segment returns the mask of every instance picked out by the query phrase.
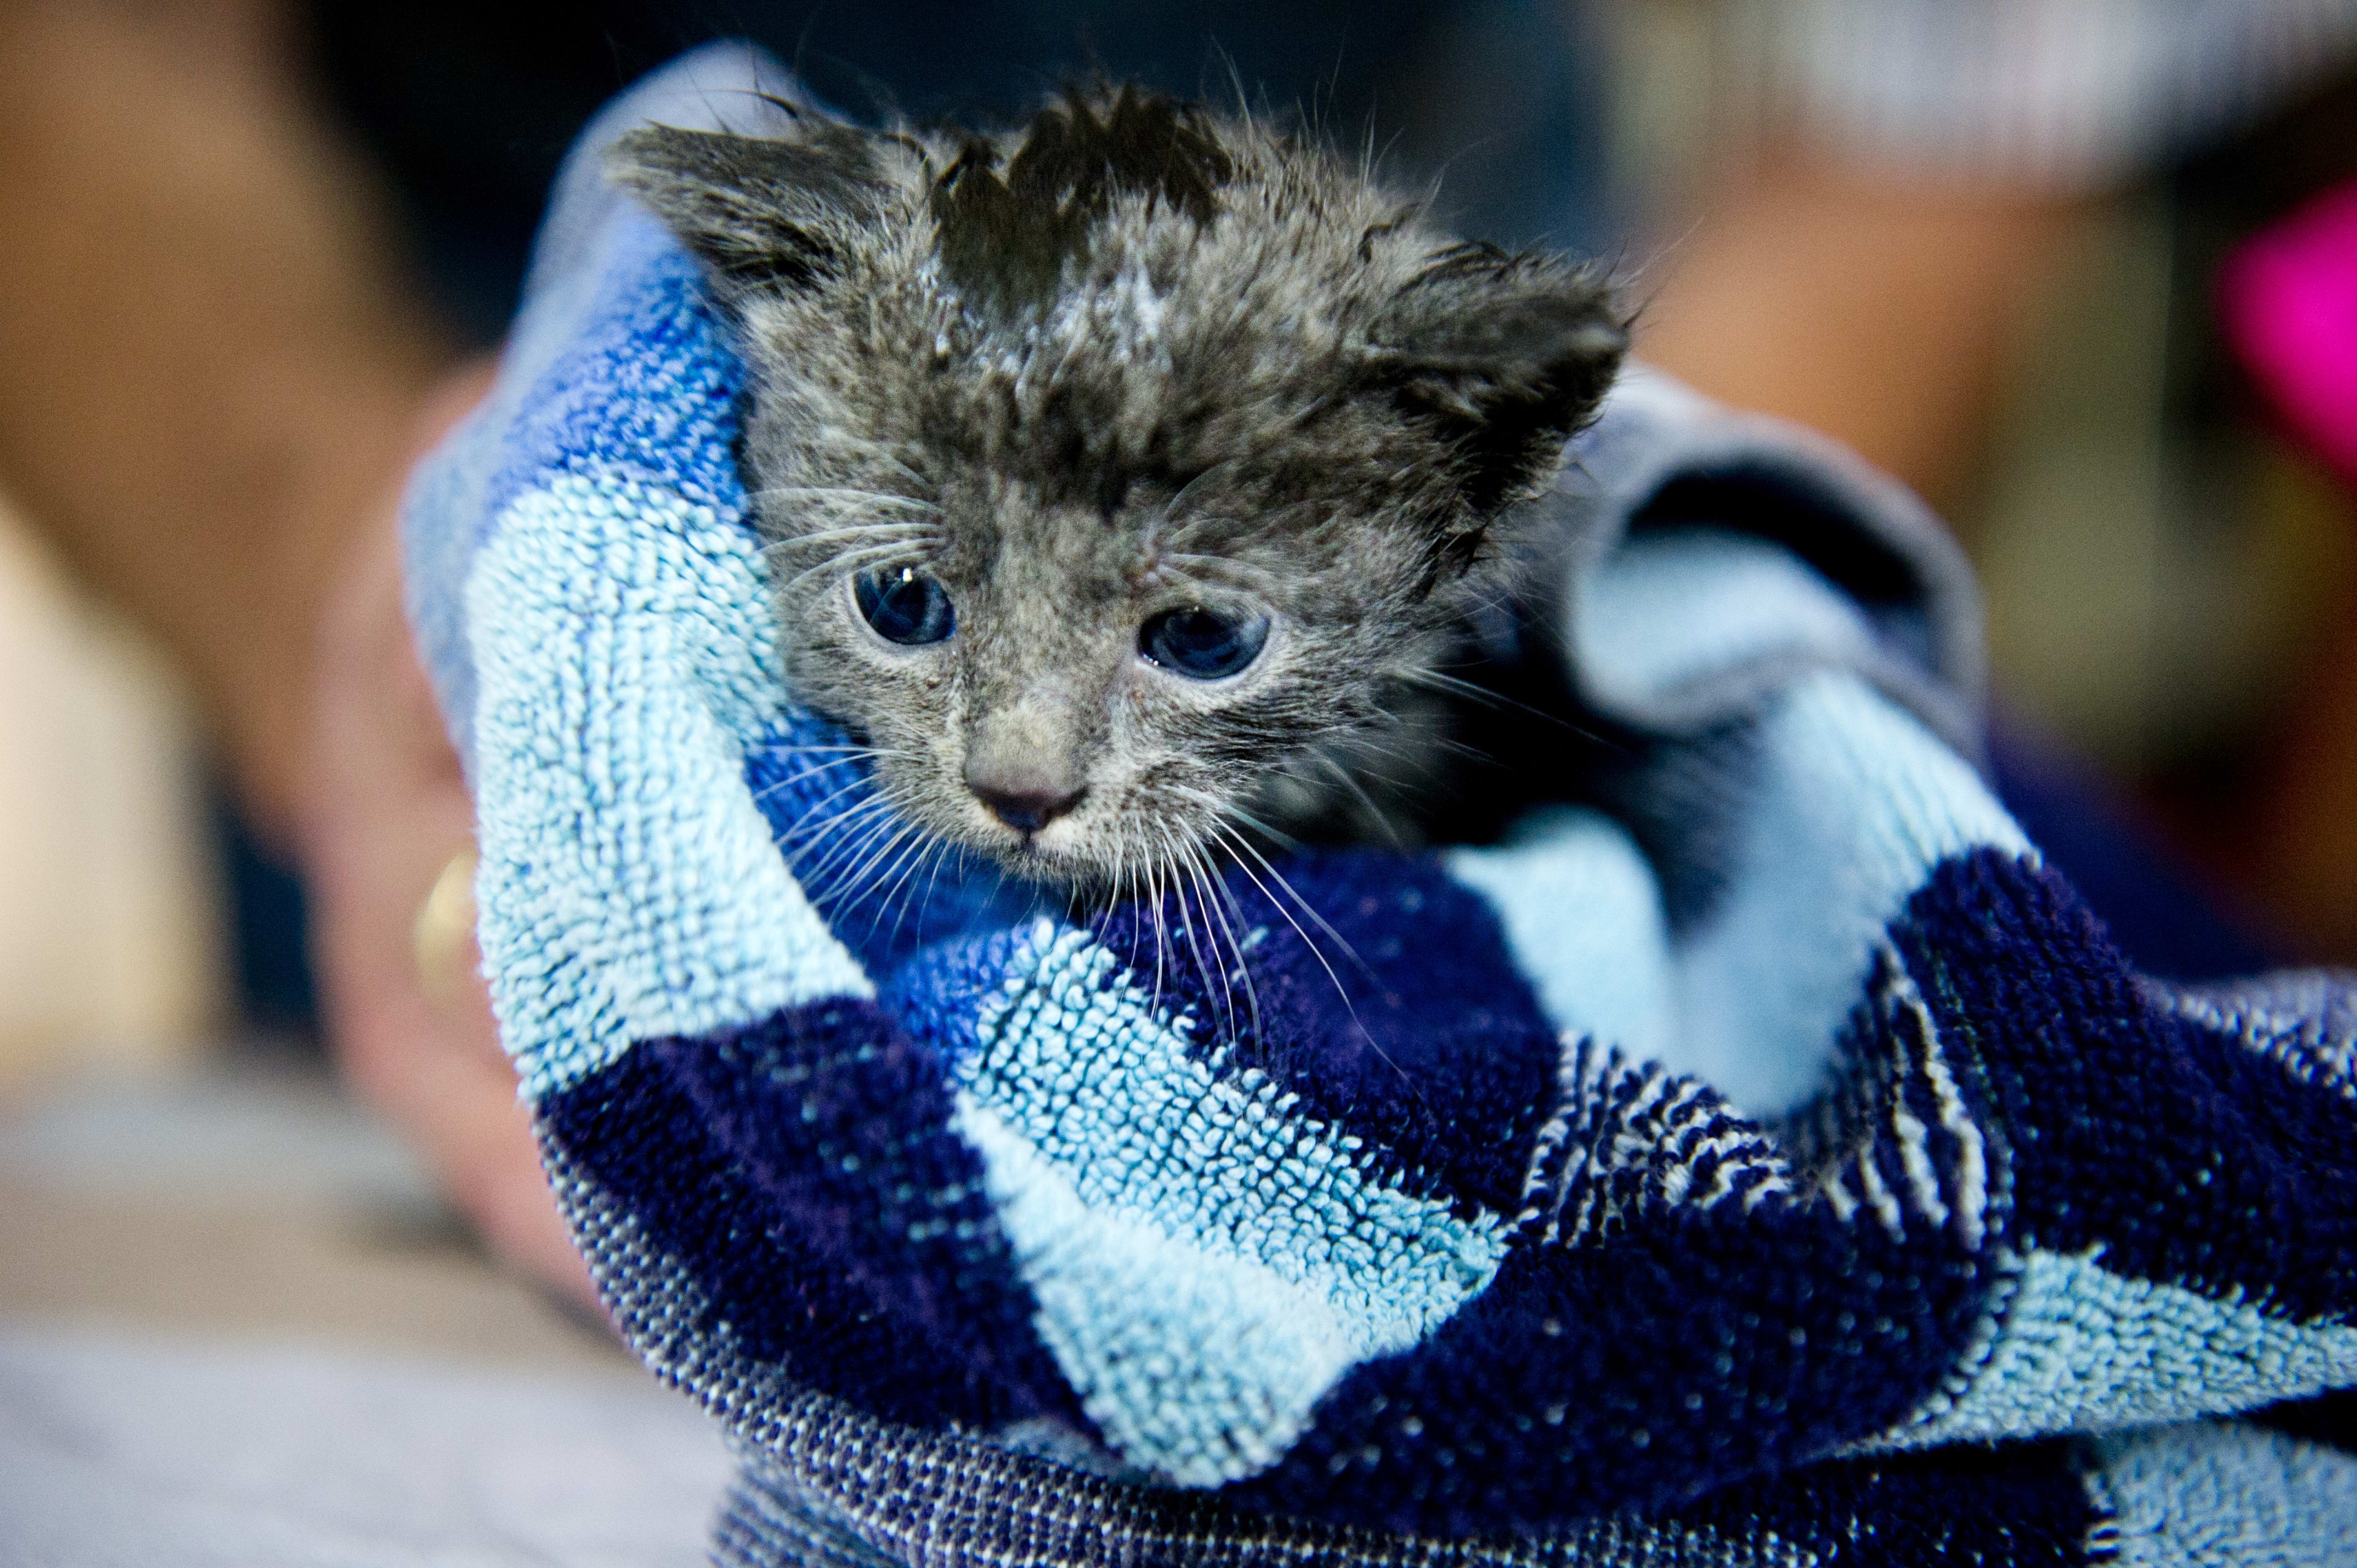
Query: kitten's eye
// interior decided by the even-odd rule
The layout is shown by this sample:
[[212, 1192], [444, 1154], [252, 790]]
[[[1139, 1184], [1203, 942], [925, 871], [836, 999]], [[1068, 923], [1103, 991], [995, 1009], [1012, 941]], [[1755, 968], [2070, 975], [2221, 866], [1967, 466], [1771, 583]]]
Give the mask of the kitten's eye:
[[940, 642], [951, 635], [954, 623], [953, 607], [948, 595], [937, 581], [915, 567], [903, 565], [862, 572], [854, 580], [854, 596], [862, 616], [878, 634], [895, 644], [915, 646]]
[[1232, 676], [1250, 665], [1265, 642], [1270, 622], [1265, 615], [1246, 615], [1193, 607], [1157, 615], [1146, 622], [1140, 631], [1139, 650], [1149, 661], [1191, 679], [1208, 681]]

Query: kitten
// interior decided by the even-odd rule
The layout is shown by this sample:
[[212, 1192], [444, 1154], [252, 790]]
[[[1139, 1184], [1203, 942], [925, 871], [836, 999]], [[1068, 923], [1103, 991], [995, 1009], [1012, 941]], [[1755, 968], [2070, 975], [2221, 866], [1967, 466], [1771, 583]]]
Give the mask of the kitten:
[[787, 679], [798, 698], [867, 742], [880, 784], [909, 820], [1037, 882], [1109, 893], [1265, 836], [1362, 832], [1438, 754], [1426, 689], [1474, 608], [1505, 592], [1515, 509], [1555, 481], [1566, 438], [1592, 415], [1625, 350], [1625, 328], [1598, 274], [1559, 259], [1456, 242], [1321, 146], [1133, 87], [1071, 91], [1017, 133], [993, 137], [862, 131], [806, 115], [777, 140], [653, 127], [623, 137], [609, 166], [703, 262], [753, 378], [742, 460], [777, 572]]

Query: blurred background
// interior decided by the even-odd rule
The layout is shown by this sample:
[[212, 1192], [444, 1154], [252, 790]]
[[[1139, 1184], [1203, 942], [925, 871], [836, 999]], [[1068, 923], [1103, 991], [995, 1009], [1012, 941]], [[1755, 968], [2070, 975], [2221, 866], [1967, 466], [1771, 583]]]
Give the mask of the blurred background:
[[[2357, 172], [2357, 15], [2341, 4], [2136, 4], [2130, 0], [1598, 0], [1067, 5], [462, 3], [281, 6], [253, 0], [0, 5], [70, 39], [162, 39], [159, 68], [264, 81], [278, 142], [210, 127], [201, 91], [179, 133], [229, 158], [316, 143], [317, 176], [370, 224], [395, 299], [436, 364], [495, 344], [515, 297], [542, 194], [573, 132], [608, 94], [680, 49], [714, 36], [753, 35], [848, 113], [998, 118], [1086, 68], [1305, 113], [1340, 143], [1371, 145], [1397, 182], [1437, 185], [1440, 209], [1468, 233], [1606, 256], [1640, 309], [1639, 350], [1716, 393], [1820, 424], [1920, 487], [1953, 521], [1985, 575], [2007, 797], [2148, 963], [2186, 976], [2266, 961], [2357, 961], [2357, 514], [2341, 420], [2275, 364], [2253, 258], [2297, 252], [2344, 303], [2357, 297], [2357, 250], [2331, 199]], [[302, 1055], [318, 1026], [286, 841], [242, 807], [209, 710], [172, 650], [38, 511], [28, 447], [0, 432], [0, 1092], [100, 1070], [169, 1071], [232, 1047]], [[41, 411], [39, 362], [0, 351], [0, 421]], [[21, 205], [0, 246], [27, 244]], [[228, 37], [227, 53], [172, 41]]]

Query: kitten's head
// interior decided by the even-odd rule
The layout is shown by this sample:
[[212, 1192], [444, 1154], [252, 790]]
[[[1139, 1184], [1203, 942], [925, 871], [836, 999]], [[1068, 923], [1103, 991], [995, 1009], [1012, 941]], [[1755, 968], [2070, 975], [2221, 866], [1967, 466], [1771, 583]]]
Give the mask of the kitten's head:
[[1328, 789], [1384, 728], [1399, 683], [1422, 672], [1469, 601], [1497, 589], [1501, 520], [1554, 480], [1565, 438], [1592, 413], [1622, 355], [1624, 329], [1598, 277], [1559, 260], [1456, 243], [1323, 149], [1130, 88], [1071, 94], [1001, 140], [863, 132], [806, 117], [780, 140], [650, 127], [622, 139], [612, 166], [704, 262], [753, 371], [744, 460], [777, 580], [788, 677], [799, 700], [844, 722], [876, 748], [878, 778], [909, 818], [1037, 879], [1101, 888], [1183, 864], [1294, 795]]

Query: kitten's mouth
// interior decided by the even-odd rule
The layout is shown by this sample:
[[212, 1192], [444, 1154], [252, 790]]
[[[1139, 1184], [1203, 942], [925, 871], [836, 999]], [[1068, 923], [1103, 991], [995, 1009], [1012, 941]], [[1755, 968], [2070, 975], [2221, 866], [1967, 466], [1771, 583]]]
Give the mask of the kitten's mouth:
[[1065, 881], [1074, 880], [1085, 869], [1068, 851], [1060, 852], [1054, 846], [1042, 844], [1040, 832], [1016, 832], [1001, 853], [1019, 868], [1032, 875]]
[[1030, 832], [1008, 828], [994, 819], [976, 845], [1013, 875], [1028, 882], [1049, 886], [1067, 891], [1078, 891], [1108, 881], [1107, 871], [1066, 840], [1076, 836], [1068, 832], [1059, 833], [1056, 822]]

